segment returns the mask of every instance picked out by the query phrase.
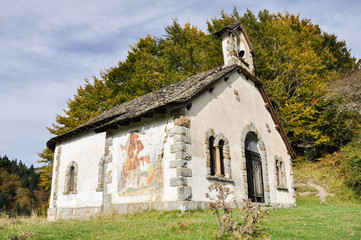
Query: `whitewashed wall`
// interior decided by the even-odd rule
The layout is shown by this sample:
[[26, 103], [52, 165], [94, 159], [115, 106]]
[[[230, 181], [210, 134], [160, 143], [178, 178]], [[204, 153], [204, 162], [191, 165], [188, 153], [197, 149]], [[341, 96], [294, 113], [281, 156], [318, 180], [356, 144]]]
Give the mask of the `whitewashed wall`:
[[[267, 155], [271, 203], [294, 203], [293, 190], [290, 186], [293, 179], [290, 173], [290, 156], [288, 155], [286, 147], [280, 135], [276, 129], [270, 114], [265, 107], [265, 104], [258, 90], [251, 80], [246, 80], [245, 76], [233, 72], [227, 82], [223, 80], [218, 82], [212, 92], [207, 91], [200, 96], [194, 101], [188, 114], [191, 121], [192, 155], [191, 165], [193, 176], [190, 180], [190, 186], [192, 187], [193, 201], [202, 201], [207, 200], [204, 193], [208, 192], [208, 185], [216, 181], [206, 179], [206, 156], [204, 139], [208, 130], [213, 129], [216, 135], [222, 133], [229, 143], [231, 157], [232, 177], [234, 184], [227, 183], [235, 193], [238, 202], [245, 198], [244, 185], [242, 160], [241, 141], [242, 132], [247, 125], [253, 123], [264, 142]], [[274, 158], [277, 154], [284, 160], [287, 174], [287, 183], [289, 188], [288, 192], [276, 190], [277, 185]], [[271, 132], [268, 132], [267, 123]]]
[[[95, 212], [99, 211], [104, 201], [104, 194], [111, 196], [111, 200], [107, 204], [121, 205], [130, 203], [175, 202], [181, 200], [188, 195], [179, 192], [180, 188], [175, 182], [171, 183], [172, 179], [177, 180], [184, 169], [170, 167], [170, 162], [175, 162], [175, 153], [171, 146], [175, 146], [175, 137], [170, 134], [175, 128], [174, 115], [169, 114], [155, 114], [153, 118], [143, 118], [140, 122], [131, 124], [106, 133], [88, 133], [73, 137], [57, 146], [54, 165], [58, 162], [57, 149], [61, 147], [59, 171], [53, 173], [58, 175], [58, 184], [56, 196], [57, 200], [54, 206], [53, 191], [50, 202], [50, 209], [55, 206], [59, 209], [69, 209], [98, 207]], [[205, 196], [211, 183], [220, 181], [207, 179], [206, 154], [206, 147], [205, 140], [207, 131], [213, 129], [216, 135], [223, 134], [228, 141], [231, 159], [232, 179], [235, 183], [225, 182], [235, 193], [236, 201], [241, 201], [246, 198], [243, 170], [245, 158], [242, 152], [245, 128], [251, 124], [264, 142], [268, 174], [270, 204], [295, 204], [292, 173], [291, 172], [291, 162], [285, 144], [280, 136], [259, 92], [252, 81], [233, 71], [227, 81], [221, 80], [217, 83], [212, 91], [207, 91], [194, 100], [191, 108], [185, 113], [190, 121], [190, 127], [185, 130], [190, 133], [191, 144], [187, 147], [187, 152], [191, 154], [191, 159], [186, 166], [191, 169], [191, 175], [186, 175], [187, 187], [191, 187], [191, 201], [198, 202], [208, 201]], [[124, 185], [124, 165], [130, 158], [128, 152], [133, 140], [129, 140], [135, 135], [143, 147], [137, 149], [136, 155], [141, 161], [138, 185]], [[74, 160], [78, 166], [76, 194], [64, 194], [65, 177], [68, 166]], [[106, 193], [96, 190], [99, 183], [99, 164], [105, 153], [105, 149], [111, 153], [111, 160], [107, 166], [104, 179], [110, 177], [111, 181], [106, 182]], [[288, 191], [277, 189], [275, 156], [281, 157], [285, 164]], [[58, 216], [61, 218], [67, 218], [72, 216], [71, 211]], [[127, 174], [132, 182], [132, 176], [139, 176], [128, 170]], [[158, 174], [157, 181], [152, 180], [152, 173]], [[112, 138], [107, 150], [106, 139]], [[162, 206], [167, 209], [166, 205]]]
[[[61, 143], [61, 151], [59, 171], [58, 181], [57, 204], [57, 208], [62, 208], [69, 207], [73, 208], [78, 207], [99, 207], [102, 203], [102, 192], [96, 192], [98, 181], [98, 165], [100, 160], [104, 153], [105, 137], [105, 133], [86, 133]], [[74, 160], [78, 165], [76, 194], [64, 194], [65, 180], [66, 171], [68, 166]]]

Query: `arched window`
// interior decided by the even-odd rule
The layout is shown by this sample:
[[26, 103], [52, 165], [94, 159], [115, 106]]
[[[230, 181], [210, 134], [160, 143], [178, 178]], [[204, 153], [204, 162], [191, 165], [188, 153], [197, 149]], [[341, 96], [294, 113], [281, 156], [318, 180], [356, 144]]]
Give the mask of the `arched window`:
[[264, 202], [263, 174], [262, 173], [262, 163], [261, 156], [258, 149], [258, 141], [255, 135], [251, 132], [246, 135], [245, 144], [246, 165], [247, 171], [248, 195], [249, 198], [254, 202]]
[[285, 168], [283, 160], [277, 156], [276, 155], [275, 160], [276, 173], [277, 183], [277, 188], [280, 189], [287, 189], [287, 185], [286, 178]]
[[68, 188], [69, 186], [68, 192], [72, 192], [74, 191], [75, 183], [75, 170], [74, 166], [72, 166], [70, 167], [69, 176], [69, 183]]
[[[260, 133], [256, 127], [254, 123], [250, 122], [250, 124], [245, 125], [241, 133], [241, 149], [242, 155], [241, 162], [242, 160], [243, 177], [245, 186], [244, 187], [246, 196], [253, 201], [261, 202], [270, 203], [270, 181], [269, 176], [267, 154], [266, 146], [264, 142]], [[261, 188], [257, 188], [262, 190], [259, 195], [260, 197], [255, 196], [255, 187], [253, 178], [260, 181], [256, 181]], [[252, 155], [256, 161], [253, 165]], [[254, 190], [252, 192], [248, 190]], [[258, 200], [261, 199], [262, 201]]]
[[224, 162], [223, 149], [224, 141], [222, 140], [219, 141], [217, 145], [214, 138], [212, 135], [209, 139], [209, 152], [210, 160], [211, 176], [215, 176], [222, 177], [224, 176]]
[[75, 161], [72, 161], [68, 166], [66, 171], [65, 178], [64, 194], [76, 194], [77, 192], [77, 175], [78, 169], [77, 165]]
[[222, 140], [220, 140], [218, 145], [219, 159], [220, 170], [220, 174], [223, 176], [225, 175], [224, 158], [223, 148], [224, 146], [224, 141]]
[[207, 176], [212, 179], [225, 180], [223, 181], [231, 180], [231, 163], [229, 145], [227, 139], [220, 133], [216, 135], [212, 129], [207, 132], [205, 141], [206, 145], [207, 162], [206, 167], [207, 165]]
[[211, 176], [214, 176], [216, 173], [216, 158], [215, 153], [216, 155], [214, 144], [214, 137], [212, 136], [210, 137], [209, 138], [209, 144], [208, 148], [209, 150], [210, 172]]
[[97, 192], [103, 191], [103, 187], [104, 175], [104, 159], [103, 156], [99, 162], [98, 167], [98, 187], [96, 189]]

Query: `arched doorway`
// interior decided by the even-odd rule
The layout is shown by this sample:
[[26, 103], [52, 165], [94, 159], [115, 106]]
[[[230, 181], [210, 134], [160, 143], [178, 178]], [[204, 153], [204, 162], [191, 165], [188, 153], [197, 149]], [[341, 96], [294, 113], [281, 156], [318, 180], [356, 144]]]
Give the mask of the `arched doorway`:
[[248, 198], [253, 202], [258, 202], [265, 203], [264, 192], [263, 180], [262, 165], [262, 160], [261, 156], [259, 152], [258, 143], [257, 137], [250, 131], [246, 136], [245, 142], [245, 146], [246, 166], [247, 172], [248, 194]]

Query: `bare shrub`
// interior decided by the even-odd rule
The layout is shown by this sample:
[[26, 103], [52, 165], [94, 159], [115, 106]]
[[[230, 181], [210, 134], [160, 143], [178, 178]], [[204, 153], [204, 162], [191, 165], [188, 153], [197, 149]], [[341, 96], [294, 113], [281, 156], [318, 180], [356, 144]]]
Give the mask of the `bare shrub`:
[[210, 193], [206, 193], [206, 197], [211, 200], [210, 209], [213, 210], [216, 217], [219, 229], [217, 236], [217, 238], [221, 238], [222, 236], [231, 234], [238, 239], [250, 237], [249, 236], [253, 233], [254, 229], [261, 218], [269, 214], [269, 210], [267, 209], [262, 210], [260, 204], [252, 204], [251, 200], [245, 201], [241, 208], [234, 208], [237, 206], [236, 201], [234, 197], [234, 192], [229, 189], [225, 184], [213, 183], [208, 188]]

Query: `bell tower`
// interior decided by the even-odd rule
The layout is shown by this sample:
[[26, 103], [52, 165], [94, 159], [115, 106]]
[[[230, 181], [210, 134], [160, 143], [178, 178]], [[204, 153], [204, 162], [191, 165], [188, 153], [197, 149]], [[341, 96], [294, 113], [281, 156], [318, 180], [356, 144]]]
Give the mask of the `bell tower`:
[[250, 42], [242, 24], [239, 22], [230, 25], [213, 34], [221, 38], [222, 42], [222, 48], [224, 60], [224, 65], [229, 65], [236, 64], [248, 70], [249, 72], [254, 73], [253, 57], [255, 56], [255, 52]]

